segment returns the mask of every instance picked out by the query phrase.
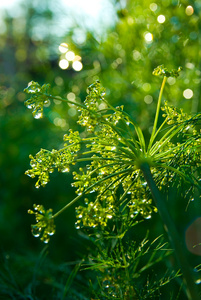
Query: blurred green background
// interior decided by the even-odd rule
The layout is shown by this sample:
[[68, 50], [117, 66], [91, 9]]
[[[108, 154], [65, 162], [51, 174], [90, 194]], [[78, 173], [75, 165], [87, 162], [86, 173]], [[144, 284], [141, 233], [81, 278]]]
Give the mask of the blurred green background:
[[[19, 1], [12, 9], [0, 8], [0, 231], [1, 287], [4, 292], [2, 299], [27, 299], [33, 289], [34, 275], [42, 257], [48, 253], [39, 285], [41, 297], [32, 299], [43, 299], [43, 295], [54, 282], [55, 294], [67, 279], [72, 266], [88, 253], [88, 244], [75, 229], [75, 219], [74, 206], [65, 212], [57, 221], [57, 234], [51, 239], [50, 246], [45, 248], [38, 240], [32, 237], [30, 229], [32, 218], [26, 211], [35, 203], [41, 203], [47, 208], [51, 207], [56, 211], [74, 197], [74, 191], [71, 187], [72, 175], [54, 174], [50, 183], [45, 188], [35, 189], [33, 180], [25, 176], [24, 172], [29, 168], [29, 154], [34, 154], [42, 148], [59, 148], [62, 142], [62, 136], [71, 128], [76, 129], [77, 111], [73, 108], [56, 101], [45, 108], [45, 117], [39, 121], [33, 118], [31, 112], [26, 109], [23, 102], [26, 98], [23, 90], [31, 79], [41, 84], [50, 83], [54, 94], [67, 98], [72, 101], [84, 101], [87, 86], [99, 79], [106, 89], [107, 97], [113, 105], [124, 105], [125, 109], [139, 122], [146, 135], [150, 133], [161, 81], [152, 75], [153, 69], [160, 64], [177, 69], [179, 65], [184, 69], [177, 80], [169, 77], [163, 97], [172, 104], [194, 113], [200, 111], [201, 77], [201, 1], [167, 0], [156, 1], [124, 0], [98, 1], [96, 6], [90, 1], [85, 1], [85, 6], [77, 1], [55, 1], [50, 0], [34, 1]], [[172, 212], [182, 233], [194, 218], [201, 215], [199, 203], [191, 203], [186, 213], [186, 203], [172, 204]], [[151, 221], [156, 236], [164, 231], [157, 217]], [[198, 260], [198, 256], [191, 259]]]

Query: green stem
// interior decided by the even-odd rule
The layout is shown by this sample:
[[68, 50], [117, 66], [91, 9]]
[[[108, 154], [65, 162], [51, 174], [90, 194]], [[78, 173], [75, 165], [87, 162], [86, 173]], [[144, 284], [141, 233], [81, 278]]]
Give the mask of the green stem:
[[87, 109], [86, 106], [76, 102], [71, 101], [67, 99], [62, 98], [57, 96], [53, 96], [48, 94], [43, 94], [45, 95], [50, 99], [56, 100], [70, 104], [75, 105], [75, 106], [83, 108], [83, 109]]
[[168, 77], [164, 76], [161, 87], [158, 100], [156, 112], [154, 123], [151, 136], [150, 141], [148, 147], [147, 151], [148, 150], [151, 148], [151, 147], [155, 138], [155, 136], [157, 125], [159, 113], [161, 104], [162, 96], [164, 88], [167, 78]]
[[185, 245], [183, 245], [176, 228], [167, 209], [165, 200], [163, 196], [156, 185], [151, 173], [149, 165], [145, 162], [143, 162], [140, 167], [143, 174], [151, 191], [154, 200], [162, 220], [165, 228], [167, 232], [171, 243], [175, 251], [175, 254], [180, 267], [183, 274], [184, 284], [185, 282], [188, 298], [190, 300], [198, 300], [200, 299], [194, 279], [192, 268], [190, 266], [185, 255]]
[[56, 217], [64, 211], [73, 204], [81, 198], [84, 194], [85, 193], [81, 193], [81, 194], [74, 198], [72, 201], [65, 205], [65, 206], [52, 216], [52, 218], [55, 218]]
[[93, 189], [95, 186], [99, 185], [104, 181], [108, 179], [116, 176], [121, 174], [128, 173], [132, 173], [133, 169], [132, 168], [128, 168], [126, 169], [125, 169], [115, 173], [113, 173], [103, 178], [102, 178], [90, 186], [84, 191], [81, 193], [70, 202], [65, 205], [65, 206], [52, 216], [52, 218], [54, 218], [56, 217], [77, 201], [89, 191]]

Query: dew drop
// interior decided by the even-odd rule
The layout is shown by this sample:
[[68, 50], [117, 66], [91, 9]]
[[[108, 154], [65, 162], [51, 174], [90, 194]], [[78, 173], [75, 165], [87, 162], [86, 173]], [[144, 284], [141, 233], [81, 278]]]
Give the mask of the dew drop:
[[200, 278], [195, 281], [196, 284], [200, 284], [201, 283], [201, 279]]
[[42, 114], [43, 113], [39, 112], [35, 114], [34, 117], [35, 119], [39, 119], [42, 118]]
[[39, 237], [40, 234], [38, 233], [33, 233], [34, 238], [35, 237]]
[[63, 170], [62, 168], [62, 173], [69, 172], [69, 168], [64, 168]]
[[50, 231], [52, 232], [48, 232], [49, 237], [50, 236], [54, 235], [55, 231]]
[[34, 178], [36, 176], [33, 174], [28, 173], [27, 176], [30, 176], [28, 177]]
[[107, 217], [108, 219], [112, 219], [112, 215], [107, 215]]
[[27, 108], [30, 109], [34, 108], [34, 105], [33, 104], [29, 104], [28, 103]]

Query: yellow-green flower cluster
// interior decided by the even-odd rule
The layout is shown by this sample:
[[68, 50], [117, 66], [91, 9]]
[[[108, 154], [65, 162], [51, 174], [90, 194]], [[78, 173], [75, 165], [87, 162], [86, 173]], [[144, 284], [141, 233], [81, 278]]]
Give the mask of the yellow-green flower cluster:
[[154, 70], [152, 74], [156, 76], [162, 76], [160, 75], [167, 77], [173, 77], [177, 78], [179, 75], [179, 73], [182, 69], [182, 67], [179, 67], [176, 71], [175, 69], [171, 70], [169, 70], [165, 67], [163, 66], [165, 65], [159, 65], [161, 66], [157, 66]]
[[48, 243], [50, 238], [55, 232], [55, 226], [53, 217], [52, 213], [52, 209], [46, 210], [44, 209], [43, 205], [38, 205], [34, 204], [33, 206], [34, 210], [29, 210], [28, 213], [30, 214], [34, 214], [36, 219], [36, 224], [31, 225], [32, 231], [33, 236], [41, 238], [39, 239], [45, 243]]
[[48, 103], [49, 101], [47, 94], [48, 94], [50, 88], [50, 84], [45, 84], [42, 86], [40, 86], [37, 82], [31, 81], [28, 85], [28, 87], [24, 89], [24, 93], [25, 92], [30, 95], [30, 98], [24, 102], [27, 108], [32, 109], [32, 113], [34, 117], [34, 118], [38, 119], [43, 117], [43, 109], [44, 105]]

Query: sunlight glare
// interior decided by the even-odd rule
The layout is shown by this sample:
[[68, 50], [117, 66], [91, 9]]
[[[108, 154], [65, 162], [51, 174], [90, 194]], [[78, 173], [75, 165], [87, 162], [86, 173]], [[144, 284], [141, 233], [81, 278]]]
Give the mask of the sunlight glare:
[[76, 60], [78, 61], [74, 61], [72, 65], [73, 69], [76, 71], [81, 71], [83, 67], [83, 65], [80, 61]]
[[73, 61], [75, 57], [75, 53], [72, 51], [68, 51], [65, 56], [68, 61]]
[[69, 62], [65, 59], [61, 59], [59, 62], [59, 67], [64, 70], [68, 68], [69, 64]]
[[157, 18], [158, 23], [160, 23], [160, 24], [164, 23], [166, 19], [164, 15], [159, 15]]
[[61, 43], [59, 46], [59, 51], [62, 53], [66, 53], [68, 50], [68, 44], [66, 43]]

